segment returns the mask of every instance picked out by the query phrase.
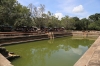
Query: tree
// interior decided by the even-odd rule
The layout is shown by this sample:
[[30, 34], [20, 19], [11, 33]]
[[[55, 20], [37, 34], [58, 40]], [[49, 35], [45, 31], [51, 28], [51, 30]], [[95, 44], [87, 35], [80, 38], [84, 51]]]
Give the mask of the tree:
[[100, 13], [96, 13], [94, 14], [89, 16], [90, 26], [89, 24], [89, 29], [96, 30], [100, 30]]
[[89, 19], [94, 22], [99, 20], [100, 18], [100, 13], [96, 13], [94, 14], [89, 16]]
[[33, 4], [29, 4], [28, 8], [30, 9], [31, 15], [31, 16], [37, 27], [39, 27], [39, 28], [45, 24], [43, 20], [44, 20], [43, 16], [44, 17], [43, 15], [45, 10], [45, 6], [41, 4], [40, 5], [39, 7], [34, 6]]
[[22, 25], [28, 26], [32, 25], [32, 21], [30, 17], [30, 15], [29, 8], [28, 10], [26, 6], [22, 6], [19, 2], [18, 4], [18, 1], [14, 0], [1, 0], [0, 3], [0, 24], [3, 25], [17, 26], [24, 26]]
[[70, 29], [75, 29], [74, 25], [75, 21], [74, 19], [68, 16], [64, 16], [66, 17], [63, 17], [61, 21], [63, 26], [67, 29], [69, 30]]
[[0, 3], [0, 24], [3, 25], [7, 25], [12, 24], [11, 14], [13, 13], [15, 2], [16, 4], [16, 0], [1, 0]]
[[88, 26], [89, 22], [88, 19], [84, 18], [82, 20], [81, 18], [82, 26], [82, 30], [88, 30]]
[[75, 30], [80, 30], [81, 29], [81, 25], [80, 20], [78, 17], [72, 17], [75, 22], [74, 23]]

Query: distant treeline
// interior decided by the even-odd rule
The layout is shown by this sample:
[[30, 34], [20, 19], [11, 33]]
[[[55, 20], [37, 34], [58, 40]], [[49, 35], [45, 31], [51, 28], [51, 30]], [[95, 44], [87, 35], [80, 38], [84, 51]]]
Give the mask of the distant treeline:
[[0, 0], [0, 26], [10, 26], [14, 28], [18, 27], [19, 26], [26, 26], [30, 27], [35, 26], [39, 28], [42, 27], [49, 27], [53, 28], [56, 27], [60, 28], [58, 27], [63, 27], [68, 30], [100, 30], [100, 13], [96, 13], [92, 15], [90, 15], [88, 19], [86, 18], [80, 19], [77, 17], [72, 17], [66, 16], [64, 17], [60, 20], [54, 16], [54, 14], [49, 11], [46, 14], [45, 11], [45, 5], [41, 4], [38, 6], [32, 5], [34, 4], [29, 4], [28, 6], [24, 6], [20, 4], [17, 0]]

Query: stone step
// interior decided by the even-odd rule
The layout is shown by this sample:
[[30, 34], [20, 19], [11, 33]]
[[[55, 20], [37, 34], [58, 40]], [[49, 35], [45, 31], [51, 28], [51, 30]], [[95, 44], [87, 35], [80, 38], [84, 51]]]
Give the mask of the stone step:
[[9, 60], [7, 60], [0, 52], [0, 66], [13, 66]]

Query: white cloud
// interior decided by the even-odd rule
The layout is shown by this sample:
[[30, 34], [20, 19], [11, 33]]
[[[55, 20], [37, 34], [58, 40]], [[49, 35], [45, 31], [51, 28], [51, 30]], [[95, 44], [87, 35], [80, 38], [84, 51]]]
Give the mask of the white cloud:
[[63, 14], [61, 13], [55, 13], [55, 17], [57, 17], [60, 21], [63, 16]]
[[75, 5], [75, 0], [61, 0], [63, 1], [59, 0], [58, 0], [59, 4], [58, 7], [60, 8], [60, 12], [67, 13], [72, 13], [73, 8]]
[[[61, 12], [66, 15], [73, 17], [76, 16], [80, 18], [82, 18], [86, 16], [86, 13], [82, 5], [83, 11], [80, 13], [79, 11], [75, 12], [73, 12], [73, 10], [76, 6], [78, 4], [76, 0], [63, 0], [61, 3], [61, 0], [58, 7], [60, 8], [59, 12]], [[80, 6], [80, 5], [79, 4], [79, 6]]]
[[[50, 11], [53, 12], [56, 15], [57, 18], [59, 16], [59, 19], [61, 19], [65, 15], [71, 16], [73, 17], [76, 16], [80, 18], [84, 18], [84, 17], [87, 17], [89, 15], [89, 13], [86, 8], [91, 3], [92, 0], [90, 0], [85, 3], [80, 4], [79, 0], [63, 0], [61, 1], [61, 0], [55, 0], [56, 1], [56, 3], [54, 7], [56, 7], [54, 10], [53, 7], [50, 6], [49, 4], [45, 4], [46, 2], [44, 2], [44, 5], [47, 7], [45, 8], [46, 9], [45, 12]], [[22, 3], [22, 4], [27, 6], [26, 4], [28, 4], [28, 3], [33, 3], [33, 5], [38, 6], [39, 4], [41, 4], [41, 1], [40, 0], [18, 0], [19, 2]], [[50, 0], [50, 1], [52, 1]], [[85, 6], [83, 7], [83, 6]], [[50, 10], [50, 9], [52, 9]], [[80, 5], [79, 4], [80, 4]], [[48, 6], [49, 5], [49, 6]], [[78, 5], [78, 6], [77, 5]], [[85, 8], [85, 9], [84, 8]]]
[[81, 5], [74, 7], [73, 12], [76, 13], [80, 13], [84, 12], [84, 9], [82, 5]]

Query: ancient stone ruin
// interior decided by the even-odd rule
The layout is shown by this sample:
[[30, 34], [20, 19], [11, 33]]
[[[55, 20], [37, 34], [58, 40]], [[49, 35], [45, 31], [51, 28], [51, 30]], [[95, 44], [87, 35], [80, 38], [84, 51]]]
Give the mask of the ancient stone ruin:
[[0, 52], [5, 58], [9, 60], [13, 60], [20, 57], [19, 55], [15, 55], [13, 52], [9, 52], [8, 49], [7, 51], [5, 47], [0, 47]]

